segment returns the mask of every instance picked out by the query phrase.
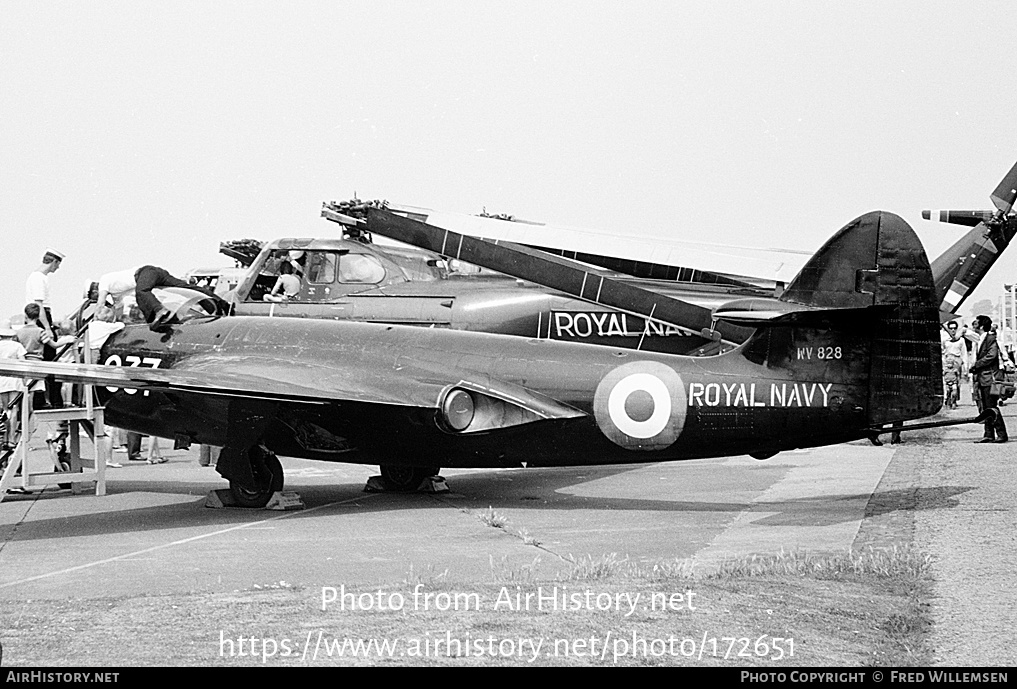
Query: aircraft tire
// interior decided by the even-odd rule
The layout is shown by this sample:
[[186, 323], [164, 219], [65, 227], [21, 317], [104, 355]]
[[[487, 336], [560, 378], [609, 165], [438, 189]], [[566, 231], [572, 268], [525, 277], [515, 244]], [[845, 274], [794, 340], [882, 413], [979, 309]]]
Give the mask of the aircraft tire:
[[242, 507], [261, 508], [265, 506], [275, 492], [282, 490], [284, 479], [283, 469], [278, 458], [274, 453], [256, 445], [249, 450], [252, 470], [257, 486], [254, 490], [230, 481], [230, 490], [237, 505]]
[[381, 465], [380, 469], [382, 477], [388, 490], [395, 492], [414, 492], [426, 478], [437, 475], [440, 471], [439, 467], [430, 466], [426, 467], [413, 467], [398, 465]]

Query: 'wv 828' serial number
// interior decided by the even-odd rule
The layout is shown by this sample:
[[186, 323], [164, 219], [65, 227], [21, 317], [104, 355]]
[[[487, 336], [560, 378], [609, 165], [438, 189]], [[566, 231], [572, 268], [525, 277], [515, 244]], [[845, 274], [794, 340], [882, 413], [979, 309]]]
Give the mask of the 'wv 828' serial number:
[[838, 359], [842, 358], [843, 352], [841, 347], [825, 346], [818, 347], [801, 347], [797, 348], [797, 360], [817, 359], [821, 360]]

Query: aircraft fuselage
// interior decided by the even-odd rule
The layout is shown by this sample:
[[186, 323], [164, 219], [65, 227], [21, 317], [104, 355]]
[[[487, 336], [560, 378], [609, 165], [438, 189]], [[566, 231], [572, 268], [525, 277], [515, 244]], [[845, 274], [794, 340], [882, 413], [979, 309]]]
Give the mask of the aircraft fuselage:
[[[291, 384], [315, 385], [322, 375], [341, 376], [347, 371], [399, 370], [400, 379], [419, 381], [422, 391], [410, 403], [392, 404], [359, 401], [285, 402], [182, 392], [99, 390], [111, 424], [148, 434], [222, 446], [236, 426], [263, 420], [260, 431], [266, 446], [281, 455], [342, 462], [473, 467], [641, 462], [769, 452], [857, 439], [867, 434], [869, 352], [866, 338], [845, 330], [775, 329], [727, 354], [704, 359], [562, 342], [367, 323], [234, 317], [192, 321], [164, 336], [142, 327], [129, 327], [105, 343], [98, 363], [169, 368], [195, 372], [222, 358], [288, 362], [276, 379], [281, 391]], [[510, 413], [488, 430], [454, 433], [442, 421], [438, 388], [426, 388], [429, 378], [447, 380], [450, 374], [468, 383], [495, 380], [544, 395], [580, 413], [512, 426]], [[378, 395], [407, 396], [406, 391], [377, 389]], [[370, 381], [357, 380], [344, 386], [370, 388]]]

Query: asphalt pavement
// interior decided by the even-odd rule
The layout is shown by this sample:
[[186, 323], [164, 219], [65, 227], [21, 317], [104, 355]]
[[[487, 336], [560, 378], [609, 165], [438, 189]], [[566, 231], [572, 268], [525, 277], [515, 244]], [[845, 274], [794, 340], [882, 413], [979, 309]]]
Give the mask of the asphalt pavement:
[[689, 559], [702, 569], [748, 553], [801, 549], [834, 553], [851, 547], [869, 499], [894, 451], [857, 443], [835, 447], [785, 453], [764, 462], [745, 457], [683, 462], [588, 468], [443, 471], [451, 491], [443, 494], [365, 494], [365, 481], [378, 470], [373, 467], [283, 459], [287, 489], [298, 492], [307, 508], [291, 512], [204, 507], [208, 491], [227, 485], [212, 468], [198, 466], [195, 451], [164, 451], [170, 462], [157, 465], [129, 462], [119, 453], [122, 468], [108, 469], [108, 493], [105, 497], [54, 490], [30, 496], [9, 496], [0, 507], [0, 598], [60, 598], [64, 596], [115, 596], [151, 592], [235, 590], [282, 581], [307, 586], [401, 582], [412, 572], [446, 573], [460, 581], [487, 581], [516, 568], [536, 566], [539, 576], [554, 579], [577, 559], [617, 558], [650, 563]]
[[[114, 458], [124, 466], [108, 469], [108, 495], [101, 497], [53, 489], [31, 495], [9, 496], [0, 504], [0, 600], [11, 601], [233, 591], [282, 584], [307, 587], [384, 585], [440, 577], [462, 582], [496, 581], [524, 571], [535, 580], [554, 580], [580, 559], [625, 559], [648, 563], [685, 561], [702, 570], [744, 555], [794, 550], [835, 554], [858, 546], [914, 545], [933, 556], [936, 591], [932, 603], [936, 657], [942, 664], [999, 664], [1016, 659], [1007, 642], [1017, 624], [1015, 521], [1012, 502], [1017, 444], [975, 445], [980, 428], [963, 426], [923, 433], [898, 446], [875, 447], [866, 442], [783, 453], [763, 462], [746, 457], [682, 462], [586, 468], [443, 471], [451, 491], [443, 494], [384, 494], [363, 492], [374, 467], [283, 459], [287, 490], [297, 491], [307, 507], [287, 512], [205, 507], [207, 492], [227, 485], [212, 468], [197, 465], [197, 450], [163, 451], [170, 461], [157, 465], [127, 461], [122, 453]], [[1016, 408], [1005, 407], [1009, 427], [1017, 432]], [[971, 415], [970, 406], [954, 414]]]

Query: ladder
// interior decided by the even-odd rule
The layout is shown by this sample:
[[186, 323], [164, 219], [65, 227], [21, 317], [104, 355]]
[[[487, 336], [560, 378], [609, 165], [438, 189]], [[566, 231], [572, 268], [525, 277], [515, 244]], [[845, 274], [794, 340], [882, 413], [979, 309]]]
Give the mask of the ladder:
[[[94, 403], [93, 386], [85, 384], [81, 396], [85, 405], [33, 411], [31, 393], [27, 391], [21, 395], [21, 437], [13, 451], [9, 450], [0, 454], [0, 464], [6, 460], [6, 466], [0, 476], [0, 502], [13, 487], [21, 492], [40, 490], [53, 485], [70, 488], [74, 494], [81, 494], [93, 481], [97, 497], [106, 494], [105, 470], [109, 455], [104, 419], [104, 409]], [[67, 442], [67, 466], [63, 465], [57, 452], [50, 449], [51, 471], [32, 473], [29, 463], [29, 446], [34, 431], [42, 422], [67, 422], [69, 432]], [[83, 428], [91, 439], [94, 449], [94, 458], [81, 457], [80, 432]], [[84, 363], [91, 364], [91, 351], [86, 322], [78, 339], [84, 343], [82, 350]]]

